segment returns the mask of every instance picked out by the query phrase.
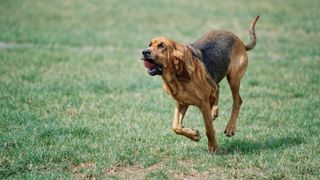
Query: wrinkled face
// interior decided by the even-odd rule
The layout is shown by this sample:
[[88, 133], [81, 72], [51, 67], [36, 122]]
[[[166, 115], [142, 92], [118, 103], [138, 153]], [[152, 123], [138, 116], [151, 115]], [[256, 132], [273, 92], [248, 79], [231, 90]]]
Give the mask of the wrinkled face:
[[159, 37], [154, 39], [150, 42], [149, 47], [143, 50], [142, 53], [142, 58], [140, 58], [144, 61], [144, 65], [148, 70], [148, 74], [152, 76], [158, 75], [162, 75], [163, 69], [166, 65], [168, 61], [169, 54], [172, 49], [173, 45], [174, 47], [174, 43], [173, 41], [163, 37]]

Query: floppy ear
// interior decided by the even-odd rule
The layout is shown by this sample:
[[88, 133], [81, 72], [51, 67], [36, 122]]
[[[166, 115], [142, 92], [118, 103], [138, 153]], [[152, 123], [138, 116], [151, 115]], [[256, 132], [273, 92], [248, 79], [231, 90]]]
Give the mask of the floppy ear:
[[188, 60], [187, 58], [189, 58], [185, 51], [181, 48], [176, 48], [173, 52], [173, 63], [177, 78], [182, 81], [190, 81], [190, 75], [187, 68], [187, 64]]

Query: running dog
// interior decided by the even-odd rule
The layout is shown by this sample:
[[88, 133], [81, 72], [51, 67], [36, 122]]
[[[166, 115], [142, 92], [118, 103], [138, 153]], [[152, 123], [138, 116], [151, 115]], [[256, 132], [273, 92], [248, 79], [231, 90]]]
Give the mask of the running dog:
[[200, 141], [200, 136], [199, 131], [189, 128], [183, 127], [183, 118], [190, 104], [199, 108], [202, 114], [205, 124], [206, 133], [208, 140], [208, 150], [211, 152], [217, 152], [218, 148], [212, 121], [218, 117], [219, 84], [224, 77], [226, 77], [230, 86], [232, 92], [233, 102], [232, 110], [230, 119], [224, 132], [229, 138], [235, 134], [237, 119], [242, 101], [239, 91], [240, 87], [240, 81], [246, 71], [248, 64], [248, 58], [247, 51], [252, 50], [256, 44], [255, 25], [260, 16], [257, 16], [252, 22], [249, 31], [250, 37], [250, 41], [246, 46], [235, 34], [225, 31], [211, 31], [192, 44], [184, 45], [165, 37], [159, 37], [155, 38], [150, 42], [149, 47], [142, 51], [142, 59], [148, 72], [152, 76], [159, 75], [162, 77], [164, 90], [174, 99], [176, 100], [176, 104], [172, 127], [173, 131], [177, 134], [185, 136], [194, 141]]

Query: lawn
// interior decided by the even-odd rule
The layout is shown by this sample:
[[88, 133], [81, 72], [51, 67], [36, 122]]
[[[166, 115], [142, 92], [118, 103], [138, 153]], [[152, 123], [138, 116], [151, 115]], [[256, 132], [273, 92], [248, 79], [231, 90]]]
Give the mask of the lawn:
[[[75, 1], [57, 0], [53, 1], [41, 0], [28, 1], [10, 0], [0, 0], [0, 179], [184, 179], [320, 179], [320, 146], [319, 142], [320, 126], [320, 22], [320, 1], [314, 0], [255, 1], [251, 0], [237, 1], [228, 0], [216, 2], [206, 0], [194, 1], [188, 0], [164, 1], [134, 0], [123, 1], [111, 0]], [[175, 102], [162, 89], [161, 78], [148, 76], [140, 58], [141, 50], [146, 47], [151, 39], [156, 36], [166, 36], [185, 44], [193, 42], [211, 29], [224, 29], [236, 33], [245, 42], [249, 41], [248, 29], [251, 21], [256, 15], [262, 15], [256, 26], [258, 42], [254, 50], [249, 52], [249, 66], [241, 85], [241, 94], [244, 101], [239, 117], [236, 135], [231, 138], [226, 137], [223, 132], [230, 114], [232, 103], [231, 93], [225, 80], [221, 83], [220, 100], [219, 104], [220, 116], [214, 123], [220, 147], [227, 150], [225, 154], [210, 154], [207, 150], [207, 144], [202, 117], [197, 108], [192, 108], [187, 112], [185, 125], [200, 130], [202, 138], [198, 144], [183, 137], [175, 135], [171, 128]]]

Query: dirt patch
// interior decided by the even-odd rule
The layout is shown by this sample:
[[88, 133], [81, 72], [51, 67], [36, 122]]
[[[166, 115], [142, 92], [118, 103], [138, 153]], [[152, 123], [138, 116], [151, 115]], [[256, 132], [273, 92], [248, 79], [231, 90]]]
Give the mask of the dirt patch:
[[149, 173], [161, 168], [162, 164], [163, 163], [158, 163], [146, 168], [145, 168], [135, 165], [132, 166], [118, 167], [107, 168], [105, 171], [106, 174], [110, 176], [117, 176], [123, 178], [135, 178], [142, 179]]
[[79, 179], [87, 179], [94, 180], [96, 179], [92, 172], [94, 172], [96, 168], [95, 164], [90, 162], [86, 163], [80, 163], [79, 165], [75, 166], [74, 165], [71, 169], [70, 167], [70, 172], [72, 172], [78, 180]]
[[172, 176], [175, 179], [182, 180], [199, 180], [197, 179], [205, 180], [221, 178], [222, 179], [232, 179], [232, 177], [228, 174], [227, 170], [219, 167], [215, 167], [217, 168], [213, 168], [207, 171], [201, 172], [196, 171], [198, 170], [194, 170], [188, 173], [173, 173]]
[[[119, 167], [112, 167], [107, 169], [106, 168], [104, 174], [105, 172], [108, 176], [112, 176], [117, 177], [123, 179], [145, 179], [147, 175], [158, 170], [162, 170], [165, 171], [166, 176], [170, 179], [186, 180], [211, 179], [215, 179], [216, 177], [229, 178], [229, 179], [233, 177], [229, 175], [229, 174], [227, 170], [219, 167], [203, 172], [199, 172], [196, 170], [192, 170], [188, 173], [184, 172], [177, 172], [174, 170], [162, 169], [164, 163], [160, 161], [160, 163], [155, 164], [147, 168], [145, 168], [135, 165], [131, 166]], [[193, 169], [192, 167], [195, 163], [191, 160], [185, 160], [181, 161], [181, 160], [177, 162], [178, 167], [184, 168], [184, 167]]]
[[[177, 169], [189, 168], [188, 172], [177, 172], [174, 170], [169, 169], [169, 170], [164, 167], [164, 162], [160, 162], [146, 168], [137, 165], [127, 166], [117, 166], [108, 168], [99, 173], [101, 173], [110, 177], [118, 178], [123, 179], [144, 179], [150, 175], [150, 173], [158, 173], [160, 169], [169, 179], [188, 180], [196, 180], [201, 179], [205, 180], [210, 179], [255, 179], [259, 177], [263, 177], [264, 174], [262, 169], [258, 167], [243, 168], [235, 169], [237, 168], [232, 168], [216, 167], [210, 168], [202, 172], [192, 168], [194, 163], [190, 160], [186, 160], [184, 161], [178, 161], [177, 164], [180, 167]], [[82, 163], [69, 169], [75, 175], [76, 179], [96, 179], [94, 172], [96, 171], [96, 167], [94, 163], [89, 162], [87, 163]]]
[[263, 170], [261, 168], [255, 167], [251, 167], [249, 168], [239, 169], [233, 170], [232, 175], [233, 178], [240, 179], [255, 179], [259, 177], [263, 177]]
[[220, 179], [255, 179], [259, 177], [263, 177], [263, 172], [260, 168], [256, 168], [236, 169], [229, 169], [218, 167], [214, 167], [216, 168], [211, 168], [211, 169], [204, 172], [197, 172], [197, 171], [185, 174], [183, 173], [177, 174], [179, 173], [175, 173], [170, 177], [174, 177], [174, 179], [192, 180], [196, 180], [201, 179], [201, 180]]

